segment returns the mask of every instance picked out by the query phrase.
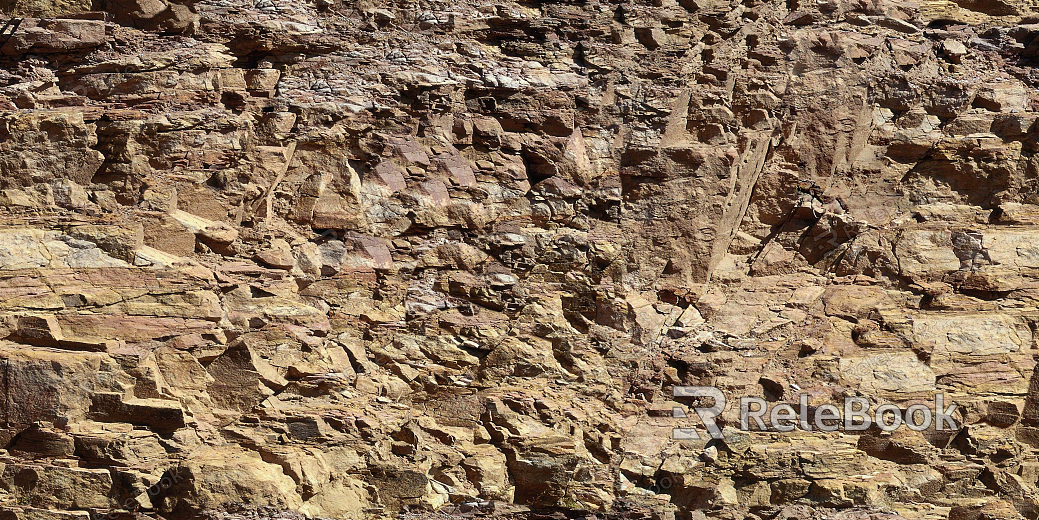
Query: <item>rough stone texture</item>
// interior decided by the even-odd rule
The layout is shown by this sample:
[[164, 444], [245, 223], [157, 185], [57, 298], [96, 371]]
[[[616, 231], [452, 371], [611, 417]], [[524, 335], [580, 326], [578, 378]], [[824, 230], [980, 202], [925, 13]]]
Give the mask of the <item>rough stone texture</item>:
[[[1039, 317], [1039, 5], [1029, 0], [821, 1], [736, 0], [486, 1], [4, 0], [0, 12], [23, 19], [0, 49], [0, 514], [3, 520], [403, 518], [615, 519], [1015, 519], [1039, 516], [1039, 376], [1034, 373]], [[850, 396], [902, 406], [932, 402], [936, 392], [958, 405], [956, 432], [740, 432], [737, 397], [795, 403], [805, 393], [812, 408]], [[672, 395], [680, 385], [717, 385], [731, 400], [720, 419], [726, 440], [672, 440], [672, 428], [698, 425], [671, 412], [697, 403]]]

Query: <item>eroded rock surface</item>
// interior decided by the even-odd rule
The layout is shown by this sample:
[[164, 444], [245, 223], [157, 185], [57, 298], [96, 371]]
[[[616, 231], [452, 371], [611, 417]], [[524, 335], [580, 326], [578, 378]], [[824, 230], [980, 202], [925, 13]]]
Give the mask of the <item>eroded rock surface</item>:
[[[1034, 376], [1039, 314], [1039, 14], [1026, 0], [896, 1], [648, 0], [527, 1], [161, 0], [75, 1], [9, 0], [0, 9], [22, 19], [0, 49], [0, 506], [4, 519], [474, 518], [831, 519], [1013, 519], [1039, 516], [1039, 376]], [[818, 406], [856, 395], [875, 405], [932, 403], [937, 392], [958, 405], [954, 432], [740, 432], [738, 396]], [[671, 412], [696, 403], [673, 396], [674, 386], [718, 386], [731, 401], [720, 418], [725, 440], [672, 440], [672, 428], [699, 426]]]

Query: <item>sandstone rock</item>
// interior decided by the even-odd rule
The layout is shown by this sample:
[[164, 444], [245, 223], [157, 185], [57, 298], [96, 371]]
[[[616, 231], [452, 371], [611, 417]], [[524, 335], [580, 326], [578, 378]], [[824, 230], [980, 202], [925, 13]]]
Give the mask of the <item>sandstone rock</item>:
[[8, 189], [0, 191], [0, 204], [6, 207], [13, 208], [23, 207], [24, 208], [30, 208], [38, 206], [23, 190], [15, 189]]
[[[573, 2], [367, 2], [181, 2], [177, 0], [13, 0], [0, 6], [12, 19], [0, 55], [0, 317], [0, 514], [6, 518], [265, 519], [420, 517], [729, 519], [1035, 517], [1039, 450], [1039, 388], [1035, 368], [1037, 244], [1035, 23], [1020, 0], [936, 2], [651, 1], [604, 4]], [[740, 431], [738, 396], [762, 396], [770, 406], [808, 399], [807, 421], [848, 395], [879, 404], [933, 406], [938, 393], [957, 408], [950, 431]], [[717, 386], [730, 401], [718, 419], [726, 438], [708, 440], [693, 408], [708, 404], [672, 395], [681, 386]]]
[[171, 349], [167, 347], [155, 351], [156, 364], [164, 380], [174, 392], [193, 391], [204, 391], [213, 380], [204, 367], [199, 363], [195, 357], [188, 353]]
[[256, 69], [247, 72], [245, 77], [246, 85], [248, 89], [268, 92], [272, 92], [276, 86], [281, 73], [275, 69]]
[[92, 20], [54, 19], [27, 19], [22, 21], [17, 30], [4, 47], [4, 53], [10, 55], [19, 55], [27, 52], [42, 53], [60, 53], [100, 46], [105, 40], [105, 31], [103, 22]]
[[960, 41], [952, 39], [947, 39], [942, 42], [942, 49], [945, 54], [952, 61], [959, 63], [968, 52], [966, 46]]
[[337, 479], [324, 486], [320, 491], [310, 498], [306, 502], [300, 509], [303, 514], [315, 516], [320, 515], [327, 515], [339, 517], [360, 516], [370, 507], [368, 492], [360, 482], [348, 477]]
[[292, 255], [290, 246], [284, 239], [276, 239], [271, 242], [269, 247], [257, 253], [255, 257], [257, 261], [274, 268], [289, 270], [295, 265], [295, 261]]
[[287, 383], [283, 376], [256, 352], [249, 344], [256, 339], [244, 338], [230, 346], [216, 359], [206, 369], [209, 374], [208, 392], [220, 407], [227, 409], [247, 412], [278, 390], [284, 387]]
[[392, 192], [400, 191], [406, 188], [407, 186], [404, 176], [404, 170], [393, 162], [384, 160], [374, 167], [372, 171], [372, 179], [379, 184]]
[[17, 324], [14, 333], [16, 339], [26, 343], [42, 346], [51, 346], [56, 348], [64, 338], [61, 328], [55, 316], [52, 315], [46, 316], [25, 316], [18, 318]]
[[20, 432], [12, 441], [10, 448], [12, 452], [26, 452], [33, 456], [56, 457], [60, 458], [73, 456], [75, 449], [75, 444], [73, 438], [67, 434], [44, 424], [38, 423]]
[[[167, 514], [186, 514], [215, 508], [232, 502], [245, 503], [256, 506], [270, 506], [281, 509], [296, 509], [303, 503], [296, 491], [295, 483], [276, 466], [264, 462], [257, 453], [228, 446], [220, 448], [204, 448], [190, 453], [186, 461], [167, 477], [173, 484], [159, 495], [160, 503], [159, 510]], [[239, 483], [249, 482], [244, 486]]]
[[138, 225], [132, 227], [112, 226], [78, 225], [68, 230], [66, 234], [74, 238], [96, 243], [97, 247], [114, 257], [129, 263], [133, 261], [136, 255], [136, 251], [144, 245], [143, 226]]
[[[0, 148], [0, 162], [10, 171], [23, 172], [25, 181], [21, 183], [13, 182], [17, 177], [13, 177], [7, 181], [7, 187], [29, 184], [35, 178], [45, 181], [61, 176], [82, 185], [89, 184], [104, 159], [103, 155], [91, 147], [97, 144], [96, 125], [85, 123], [82, 112], [70, 111], [40, 111], [32, 114], [10, 115], [4, 119], [8, 134]], [[58, 146], [46, 137], [51, 135], [66, 145]]]
[[196, 238], [193, 232], [176, 219], [164, 215], [148, 219], [143, 222], [143, 228], [144, 244], [150, 247], [177, 257], [190, 256], [195, 251]]
[[503, 131], [501, 124], [495, 119], [491, 118], [478, 118], [473, 123], [473, 139], [475, 143], [480, 143], [491, 148], [501, 147]]
[[147, 426], [156, 431], [167, 434], [185, 426], [185, 419], [183, 409], [177, 401], [158, 399], [148, 399], [126, 398], [122, 394], [106, 392], [96, 392], [93, 397], [93, 403], [91, 407], [91, 415], [97, 420], [107, 422], [125, 422]]
[[[0, 355], [6, 368], [1, 378], [4, 386], [10, 394], [25, 397], [10, 402], [6, 408], [6, 422], [18, 431], [38, 421], [46, 421], [58, 424], [65, 424], [85, 419], [93, 403], [93, 392], [119, 391], [131, 381], [115, 362], [102, 353], [85, 353], [41, 350], [9, 344], [0, 346]], [[66, 377], [72, 378], [76, 383], [68, 384]]]
[[223, 222], [215, 222], [200, 230], [199, 236], [202, 240], [214, 242], [218, 244], [229, 244], [235, 241], [238, 236], [237, 230]]
[[155, 464], [165, 462], [168, 456], [165, 448], [160, 443], [158, 436], [154, 433], [127, 428], [127, 431], [116, 431], [102, 429], [95, 423], [88, 433], [79, 433], [75, 435], [75, 454], [86, 461], [95, 464], [107, 464], [125, 466], [140, 466], [149, 467]]
[[113, 483], [110, 473], [103, 469], [72, 468], [53, 465], [15, 464], [5, 464], [0, 477], [1, 485], [16, 497], [28, 503], [33, 503], [42, 508], [69, 510], [93, 508], [107, 508], [111, 506], [110, 497]]
[[86, 192], [80, 185], [66, 179], [61, 181], [56, 182], [53, 187], [53, 196], [56, 204], [60, 206], [72, 209], [82, 209], [91, 205]]

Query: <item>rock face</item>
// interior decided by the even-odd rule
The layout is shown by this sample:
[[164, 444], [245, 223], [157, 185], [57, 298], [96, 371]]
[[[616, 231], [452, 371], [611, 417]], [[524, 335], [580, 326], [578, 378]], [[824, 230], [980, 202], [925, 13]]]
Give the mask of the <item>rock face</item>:
[[[21, 20], [0, 39], [0, 514], [5, 519], [163, 518], [168, 519], [439, 517], [725, 519], [1013, 519], [1039, 516], [1039, 375], [1034, 375], [1039, 315], [1039, 5], [1025, 0], [869, 1], [688, 0], [486, 1], [5, 0], [0, 11]], [[853, 396], [875, 406], [933, 406], [936, 394], [957, 405], [952, 431], [740, 431], [738, 396], [819, 408]], [[715, 386], [730, 400], [718, 419], [725, 439], [710, 440], [694, 416], [673, 413], [699, 404], [674, 393], [678, 386]], [[673, 439], [674, 428], [700, 427], [700, 439]]]

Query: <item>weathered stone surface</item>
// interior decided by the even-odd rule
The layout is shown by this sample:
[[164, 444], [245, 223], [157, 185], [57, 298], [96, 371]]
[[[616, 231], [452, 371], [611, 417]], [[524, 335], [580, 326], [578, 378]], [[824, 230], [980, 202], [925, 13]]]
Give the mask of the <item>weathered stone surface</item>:
[[92, 48], [103, 44], [105, 40], [105, 26], [103, 22], [96, 20], [53, 19], [30, 19], [22, 20], [16, 31], [5, 44], [3, 52], [9, 55], [20, 55], [28, 52], [37, 53], [60, 53]]
[[109, 393], [99, 392], [94, 394], [94, 401], [91, 411], [94, 419], [104, 422], [126, 422], [146, 426], [160, 433], [169, 433], [185, 425], [183, 410], [177, 401], [157, 399], [128, 399], [118, 393]]
[[[13, 519], [166, 518], [171, 520], [435, 517], [460, 515], [484, 518], [834, 519], [1034, 518], [1039, 507], [1039, 379], [1035, 370], [1039, 252], [1037, 46], [1036, 5], [1018, 0], [927, 2], [640, 0], [615, 2], [341, 1], [11, 0], [0, 4], [10, 22], [0, 51], [0, 450], [0, 517]], [[950, 431], [778, 431], [780, 419], [740, 431], [738, 397], [807, 406], [808, 423], [847, 396], [931, 413], [937, 394], [956, 406]], [[680, 386], [717, 386], [730, 401], [718, 419], [726, 438], [709, 441], [691, 408], [708, 404], [673, 393]], [[673, 439], [675, 427], [696, 427], [701, 439]]]
[[48, 182], [54, 179], [66, 178], [81, 185], [89, 185], [106, 157], [94, 148], [97, 144], [96, 125], [84, 122], [84, 112], [73, 110], [43, 110], [30, 113], [16, 113], [4, 117], [0, 132], [3, 141], [0, 145], [0, 163], [6, 172], [12, 172], [3, 182], [6, 187], [27, 186], [37, 182]]
[[239, 503], [257, 507], [271, 506], [280, 509], [295, 509], [301, 506], [294, 482], [277, 466], [264, 462], [258, 454], [233, 447], [212, 448], [206, 447], [195, 453], [187, 463], [170, 472], [166, 477], [172, 484], [159, 495], [165, 513], [182, 515], [217, 508], [225, 504]]
[[26, 505], [31, 504], [35, 507], [64, 510], [83, 510], [89, 508], [110, 508], [113, 482], [109, 471], [102, 469], [73, 468], [53, 465], [22, 464], [6, 462], [0, 477], [0, 485], [9, 493]]
[[18, 434], [11, 442], [10, 449], [14, 452], [21, 452], [30, 454], [34, 456], [59, 457], [68, 457], [74, 455], [75, 445], [73, 438], [65, 433], [50, 426], [45, 423], [38, 423], [18, 433]]

